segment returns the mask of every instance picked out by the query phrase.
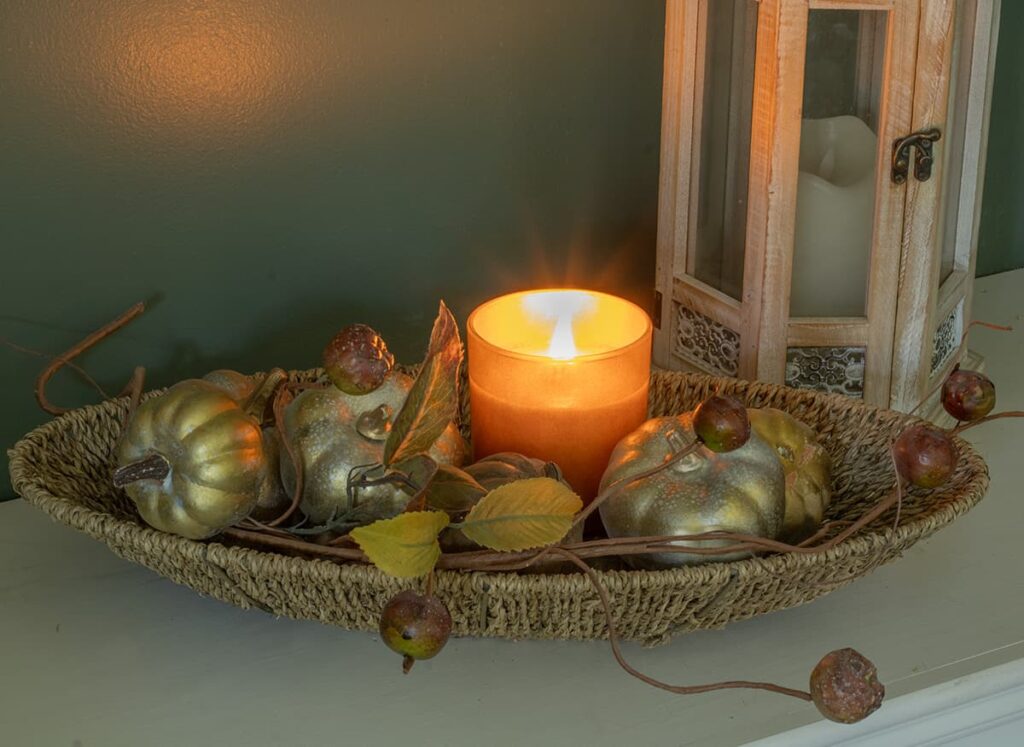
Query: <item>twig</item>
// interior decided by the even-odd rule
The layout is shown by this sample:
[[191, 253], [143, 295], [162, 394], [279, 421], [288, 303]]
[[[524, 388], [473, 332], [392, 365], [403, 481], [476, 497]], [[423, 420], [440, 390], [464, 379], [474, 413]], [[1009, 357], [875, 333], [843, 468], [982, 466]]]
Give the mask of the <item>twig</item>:
[[125, 425], [127, 425], [128, 421], [139, 405], [143, 393], [146, 373], [146, 369], [141, 366], [137, 366], [134, 370], [131, 378], [126, 387], [127, 393], [129, 397], [129, 405], [125, 415]]
[[[97, 391], [103, 399], [110, 399], [111, 395], [82, 367], [71, 361], [65, 361], [64, 365], [68, 368], [74, 371], [90, 386]], [[17, 352], [49, 360], [55, 360], [58, 356], [40, 351], [17, 344], [5, 338], [0, 338], [0, 343]]]
[[951, 435], [959, 435], [973, 427], [989, 422], [1005, 418], [1017, 418], [1024, 417], [1024, 411], [1006, 411], [984, 417], [977, 420], [964, 422], [960, 423], [950, 431]]
[[286, 383], [278, 389], [274, 395], [272, 408], [278, 436], [285, 451], [292, 464], [295, 477], [295, 485], [290, 505], [281, 515], [266, 524], [270, 527], [277, 527], [289, 519], [295, 512], [300, 504], [303, 491], [303, 463], [294, 445], [288, 435], [285, 425], [284, 414], [286, 394], [290, 393], [290, 384]]
[[319, 545], [285, 537], [263, 533], [237, 527], [232, 527], [222, 531], [221, 536], [242, 541], [251, 544], [261, 545], [295, 553], [319, 555], [349, 561], [369, 562], [363, 551], [357, 548], [343, 548]]
[[59, 415], [69, 411], [65, 408], [53, 404], [48, 398], [46, 392], [46, 386], [49, 381], [58, 371], [72, 360], [121, 328], [143, 313], [145, 309], [144, 303], [139, 302], [110, 322], [81, 340], [65, 352], [55, 357], [37, 377], [35, 385], [35, 393], [38, 404], [46, 412], [55, 415]]
[[552, 551], [564, 557], [575, 565], [587, 578], [599, 596], [605, 615], [609, 641], [614, 657], [622, 669], [632, 676], [649, 685], [676, 694], [690, 695], [725, 689], [749, 689], [764, 690], [810, 702], [812, 698], [808, 692], [781, 686], [774, 683], [738, 680], [687, 686], [668, 684], [647, 675], [634, 668], [625, 658], [622, 652], [615, 626], [611, 601], [607, 591], [594, 570], [585, 563], [580, 556], [564, 548], [554, 547]]
[[685, 448], [672, 454], [668, 459], [660, 464], [612, 484], [606, 490], [601, 492], [587, 507], [576, 516], [570, 527], [574, 528], [584, 521], [610, 497], [620, 491], [642, 480], [646, 479], [667, 469], [695, 451], [701, 444], [700, 440], [695, 440]]

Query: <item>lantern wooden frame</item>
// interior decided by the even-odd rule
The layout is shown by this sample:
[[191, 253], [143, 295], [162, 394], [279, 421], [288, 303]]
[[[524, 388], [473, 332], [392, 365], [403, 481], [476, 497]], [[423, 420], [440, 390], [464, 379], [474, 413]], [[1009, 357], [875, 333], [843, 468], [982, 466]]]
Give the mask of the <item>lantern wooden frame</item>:
[[[791, 384], [800, 382], [793, 360], [805, 349], [860, 352], [865, 401], [904, 410], [913, 407], [957, 363], [953, 354], [969, 318], [999, 4], [997, 0], [667, 0], [654, 354], [658, 365]], [[858, 63], [858, 86], [878, 97], [875, 214], [863, 317], [789, 317], [806, 45], [810, 10], [884, 10], [886, 24], [860, 30], [859, 43], [883, 52], [884, 66]], [[745, 239], [742, 291], [737, 299], [694, 276], [705, 53], [709, 2], [735, 2], [734, 34], [733, 56], [754, 55], [745, 213]], [[948, 119], [953, 132], [938, 144], [933, 178], [896, 185], [891, 179], [894, 142], [912, 132], [937, 125], [946, 131]], [[942, 241], [953, 246], [953, 270], [941, 278]], [[963, 29], [962, 51], [954, 50], [954, 23]], [[694, 340], [683, 336], [695, 328], [701, 330]], [[747, 91], [729, 94], [742, 103]], [[750, 65], [751, 60], [733, 59], [733, 64]], [[954, 106], [946, 106], [953, 86]]]

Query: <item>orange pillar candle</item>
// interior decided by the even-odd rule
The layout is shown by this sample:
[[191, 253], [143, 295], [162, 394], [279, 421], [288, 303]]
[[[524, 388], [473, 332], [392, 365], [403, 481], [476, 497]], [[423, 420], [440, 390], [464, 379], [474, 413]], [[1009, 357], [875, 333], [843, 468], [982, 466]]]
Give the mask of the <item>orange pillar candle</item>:
[[647, 419], [652, 326], [648, 315], [635, 304], [608, 294], [578, 290], [539, 290], [509, 294], [482, 304], [468, 317], [468, 361], [473, 445], [476, 459], [506, 450], [557, 463], [570, 484], [586, 502], [594, 497], [614, 445]]

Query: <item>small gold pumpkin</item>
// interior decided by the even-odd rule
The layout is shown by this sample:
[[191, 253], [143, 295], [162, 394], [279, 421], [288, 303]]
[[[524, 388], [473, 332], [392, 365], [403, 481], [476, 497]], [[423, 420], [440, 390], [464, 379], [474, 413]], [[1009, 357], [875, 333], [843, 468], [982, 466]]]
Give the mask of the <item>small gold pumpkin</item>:
[[265, 426], [265, 421], [273, 415], [268, 415], [277, 387], [288, 379], [288, 373], [276, 368], [261, 379], [229, 369], [218, 369], [203, 375], [203, 380], [213, 384], [227, 393], [251, 414], [257, 417], [264, 414], [263, 441], [265, 454], [268, 464], [266, 479], [260, 489], [257, 504], [249, 516], [260, 521], [270, 521], [280, 516], [292, 501], [283, 486], [280, 473], [280, 458], [282, 449], [279, 432], [275, 426]]
[[[785, 507], [784, 475], [780, 461], [771, 447], [753, 432], [744, 445], [732, 451], [716, 453], [702, 445], [676, 463], [651, 476], [624, 486], [609, 496], [600, 507], [600, 517], [610, 537], [672, 536], [701, 534], [712, 531], [727, 531], [774, 539], [782, 526]], [[692, 412], [683, 415], [650, 419], [615, 447], [601, 482], [601, 492], [633, 476], [665, 463], [675, 450], [673, 442], [689, 444], [695, 440]], [[666, 552], [625, 557], [631, 565], [647, 568], [670, 567], [736, 559], [749, 556], [749, 552], [714, 555], [696, 553]], [[726, 540], [693, 540], [674, 543], [686, 547], [715, 547], [733, 543]]]
[[810, 536], [820, 527], [831, 498], [831, 461], [828, 453], [818, 440], [814, 430], [788, 413], [774, 408], [748, 409], [752, 430], [776, 450], [785, 472], [786, 510], [782, 529], [779, 538], [790, 543], [797, 543]]
[[214, 384], [199, 380], [185, 380], [171, 387], [165, 393], [145, 401], [133, 413], [117, 450], [118, 469], [114, 477], [115, 485], [123, 488], [136, 505], [142, 518], [154, 528], [193, 539], [207, 538], [247, 516], [257, 503], [261, 490], [266, 483], [269, 467], [259, 423], [245, 411], [233, 397]]

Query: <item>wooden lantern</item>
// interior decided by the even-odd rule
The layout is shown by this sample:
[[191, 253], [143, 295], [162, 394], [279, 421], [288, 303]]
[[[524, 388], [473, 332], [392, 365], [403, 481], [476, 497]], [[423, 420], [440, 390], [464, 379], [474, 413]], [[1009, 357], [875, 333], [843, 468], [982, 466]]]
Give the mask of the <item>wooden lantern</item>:
[[669, 0], [667, 4], [658, 247], [655, 360], [660, 365], [844, 393], [880, 405], [909, 410], [951, 369], [969, 316], [999, 0]]

